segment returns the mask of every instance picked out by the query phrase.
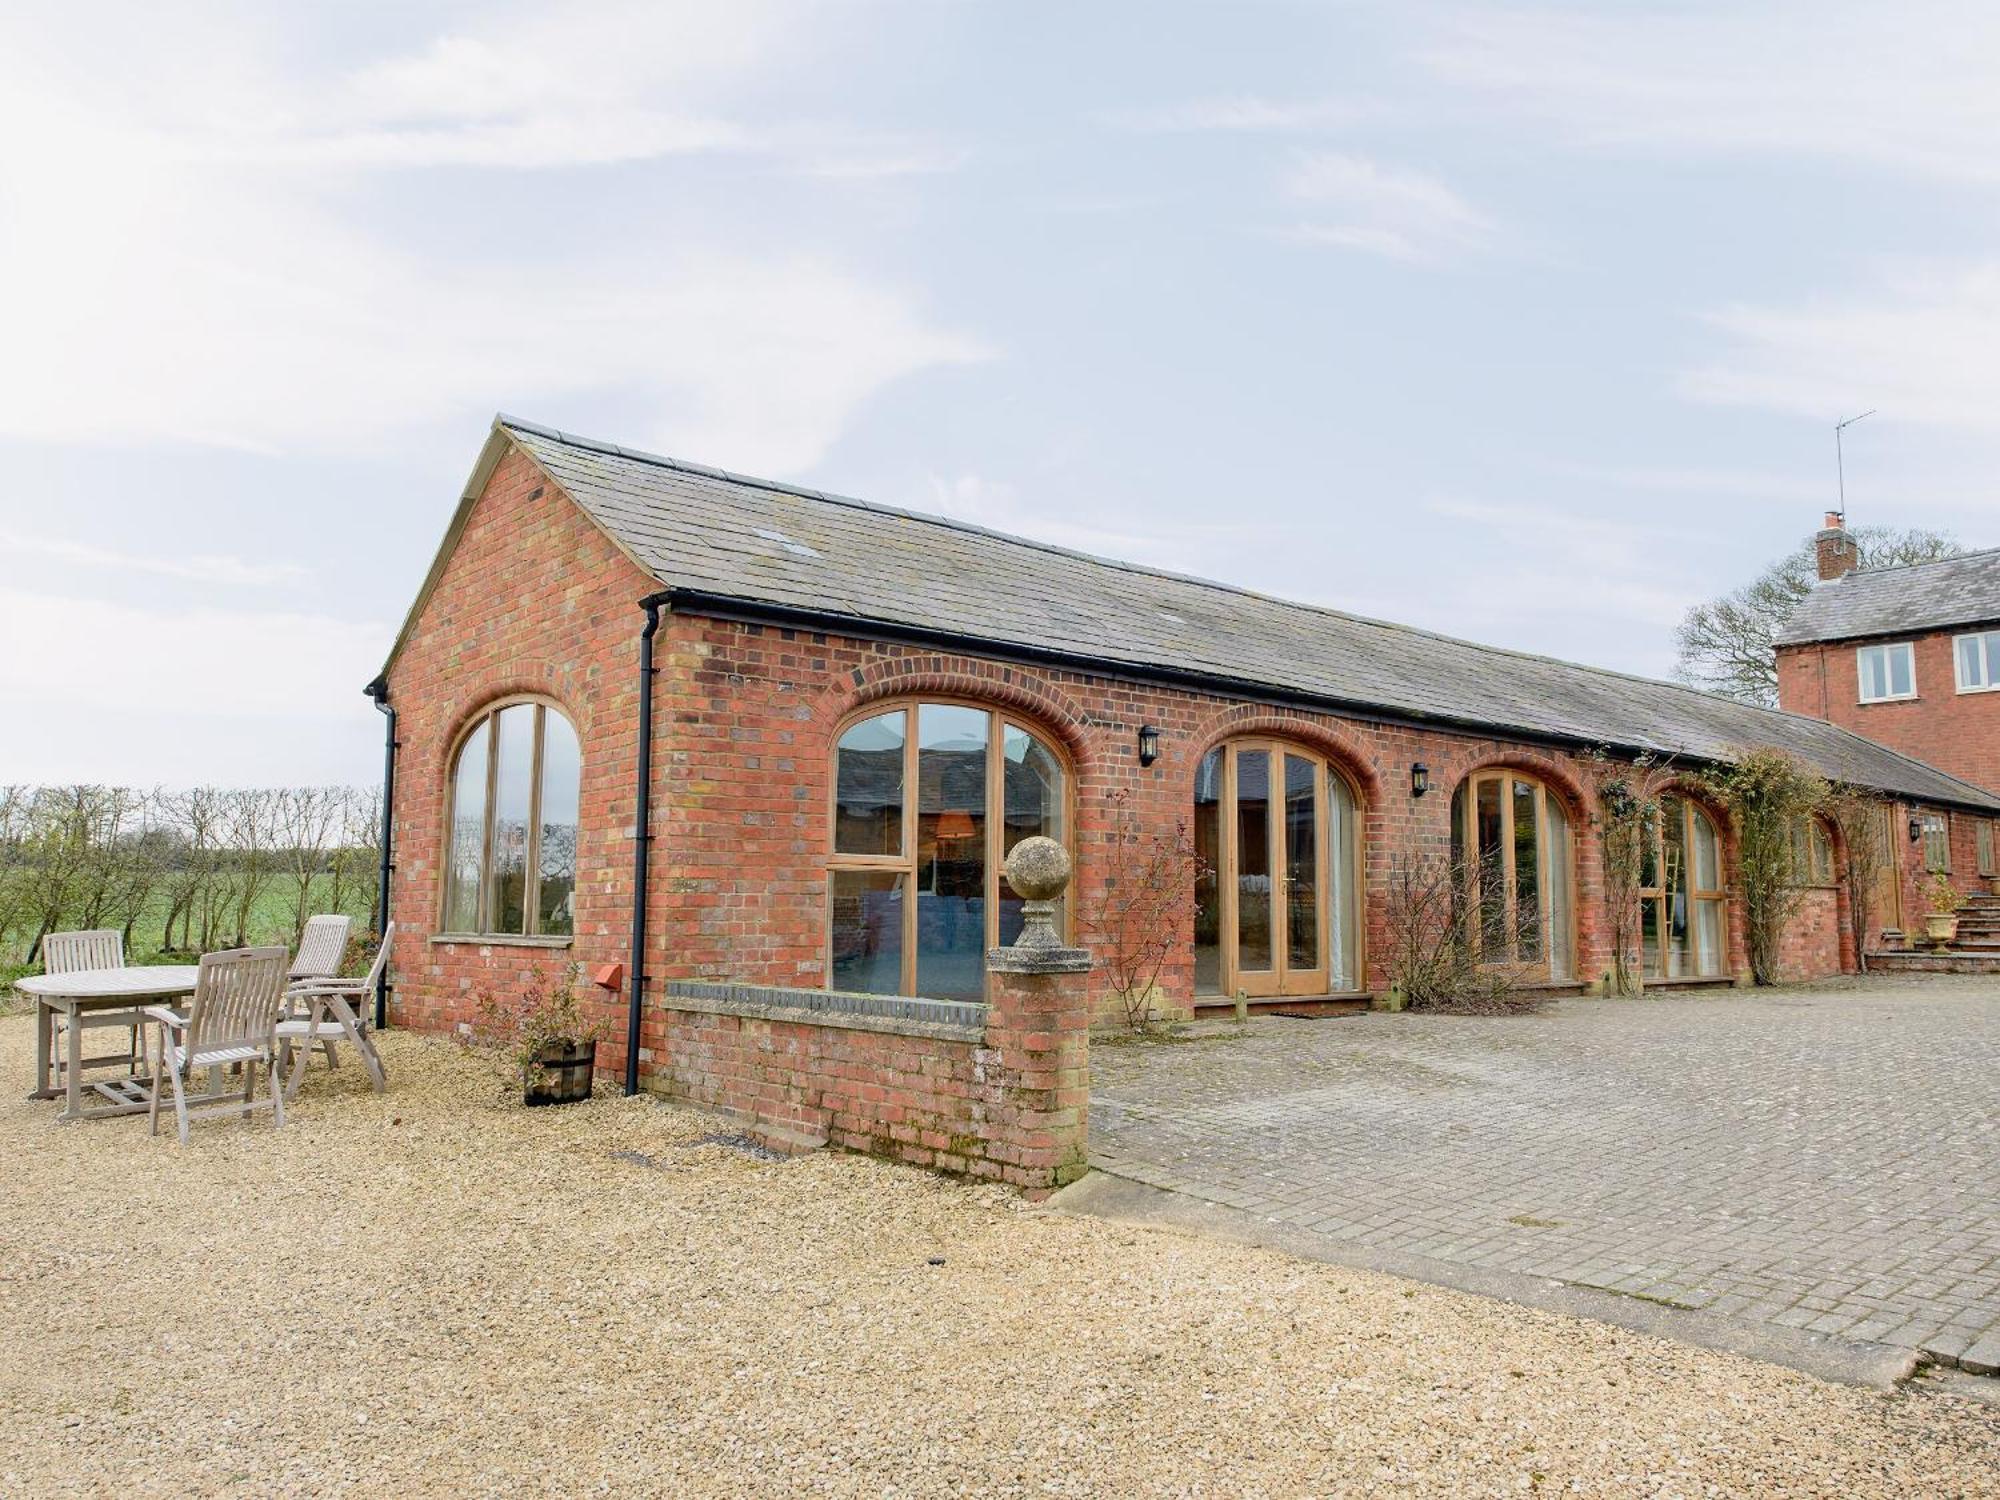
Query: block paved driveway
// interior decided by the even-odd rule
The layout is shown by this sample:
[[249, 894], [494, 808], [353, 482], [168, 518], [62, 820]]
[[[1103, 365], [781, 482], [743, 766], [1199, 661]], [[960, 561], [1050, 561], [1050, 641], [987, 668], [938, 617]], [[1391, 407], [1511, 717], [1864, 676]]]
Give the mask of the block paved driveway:
[[1948, 1361], [2000, 1358], [2000, 982], [1901, 975], [1804, 991], [1714, 991], [1630, 1000], [1569, 1000], [1533, 1018], [1386, 1016], [1198, 1024], [1185, 1040], [1093, 1046], [1091, 1150], [1100, 1169], [1376, 1250], [1519, 1273], [1696, 1308], [1742, 1321], [1930, 1351]]

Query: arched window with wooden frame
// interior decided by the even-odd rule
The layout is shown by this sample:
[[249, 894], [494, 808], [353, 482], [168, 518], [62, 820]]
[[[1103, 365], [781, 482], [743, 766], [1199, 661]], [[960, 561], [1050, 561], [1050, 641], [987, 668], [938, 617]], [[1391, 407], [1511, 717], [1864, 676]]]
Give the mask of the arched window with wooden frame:
[[1022, 902], [1000, 875], [1006, 856], [1022, 838], [1039, 835], [1069, 842], [1071, 779], [1066, 762], [1054, 745], [1026, 723], [977, 703], [927, 700], [870, 708], [840, 728], [832, 764], [827, 983], [834, 990], [978, 1001], [986, 992], [986, 950], [1013, 942], [1022, 926]]
[[448, 784], [447, 833], [440, 928], [445, 935], [565, 939], [573, 934], [580, 785], [580, 747], [574, 727], [560, 709], [545, 700], [518, 698], [491, 705], [473, 720], [454, 748]]
[[1467, 928], [1482, 963], [1559, 983], [1575, 978], [1574, 852], [1571, 819], [1563, 798], [1531, 774], [1506, 766], [1472, 772], [1454, 791], [1451, 813], [1452, 864], [1472, 916]]
[[1709, 814], [1692, 800], [1670, 793], [1661, 799], [1659, 816], [1648, 832], [1641, 872], [1641, 942], [1645, 978], [1660, 980], [1719, 977], [1727, 972], [1727, 901], [1722, 838]]
[[1323, 756], [1294, 743], [1267, 739], [1232, 740], [1209, 751], [1196, 770], [1193, 839], [1202, 864], [1196, 892], [1195, 987], [1197, 995], [1310, 996], [1355, 990], [1363, 973], [1359, 931], [1359, 831], [1356, 794], [1344, 774]]

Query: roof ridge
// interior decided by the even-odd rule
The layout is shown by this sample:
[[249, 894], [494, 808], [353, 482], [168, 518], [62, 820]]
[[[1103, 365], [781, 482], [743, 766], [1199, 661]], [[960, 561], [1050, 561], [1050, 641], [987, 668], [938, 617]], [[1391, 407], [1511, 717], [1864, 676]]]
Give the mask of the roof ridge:
[[1833, 580], [1818, 580], [1822, 583], [1841, 583], [1853, 578], [1878, 576], [1896, 572], [1963, 562], [2000, 553], [2000, 546], [1970, 549], [1942, 557], [1860, 568]]
[[1485, 653], [1560, 667], [1589, 674], [1671, 690], [1710, 703], [1821, 725], [1829, 722], [1707, 691], [1681, 682], [1464, 638], [1421, 627], [1270, 593], [1206, 577], [1099, 555], [927, 512], [865, 500], [835, 492], [756, 477], [574, 434], [500, 413], [493, 424], [547, 438], [571, 446], [749, 487], [906, 518], [1135, 574], [1157, 577], [1351, 621], [1356, 623]]

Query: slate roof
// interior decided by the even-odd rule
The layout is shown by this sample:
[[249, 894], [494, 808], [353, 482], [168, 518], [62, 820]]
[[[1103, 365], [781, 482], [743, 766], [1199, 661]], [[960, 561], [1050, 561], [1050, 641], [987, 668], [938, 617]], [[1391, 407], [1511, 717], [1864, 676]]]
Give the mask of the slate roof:
[[1774, 745], [1791, 751], [1829, 777], [1918, 800], [2000, 811], [2000, 798], [1826, 722], [1745, 705], [1689, 688], [1469, 642], [1150, 568], [1090, 556], [969, 525], [641, 453], [503, 417], [495, 422], [665, 587], [702, 596], [910, 632], [939, 634], [1173, 679], [1199, 678], [1301, 702], [1571, 743], [1724, 762], [1746, 748]]
[[2000, 550], [1988, 550], [1931, 562], [1857, 571], [1842, 578], [1817, 584], [1775, 637], [1779, 645], [1897, 635], [1906, 636], [1950, 628], [2000, 621]]

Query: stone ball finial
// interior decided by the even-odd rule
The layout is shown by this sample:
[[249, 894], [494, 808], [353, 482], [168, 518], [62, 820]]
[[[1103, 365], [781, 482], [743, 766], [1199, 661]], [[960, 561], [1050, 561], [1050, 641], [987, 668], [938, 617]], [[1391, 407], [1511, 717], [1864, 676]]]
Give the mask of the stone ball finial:
[[1071, 861], [1067, 849], [1056, 840], [1043, 836], [1032, 836], [1021, 841], [1007, 856], [1004, 873], [1011, 888], [1027, 902], [1051, 902], [1061, 896], [1071, 879]]

